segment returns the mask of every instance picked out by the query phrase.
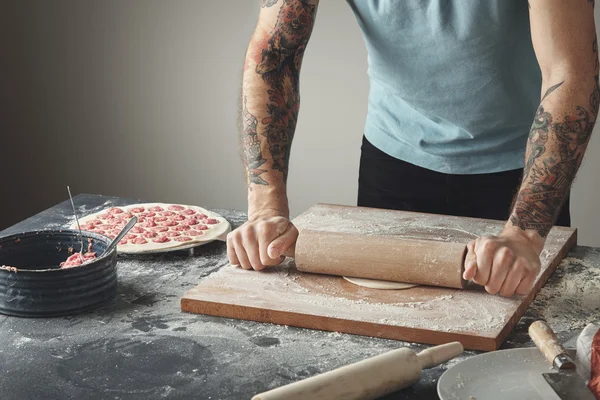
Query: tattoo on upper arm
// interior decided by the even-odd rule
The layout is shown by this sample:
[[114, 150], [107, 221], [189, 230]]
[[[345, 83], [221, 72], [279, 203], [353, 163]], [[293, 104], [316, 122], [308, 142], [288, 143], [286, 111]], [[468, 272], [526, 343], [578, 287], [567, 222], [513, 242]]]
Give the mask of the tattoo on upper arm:
[[260, 120], [264, 128], [260, 134], [265, 137], [268, 149], [272, 159], [272, 169], [283, 173], [284, 182], [287, 178], [291, 145], [298, 115], [299, 107], [299, 72], [303, 56], [313, 24], [316, 8], [307, 0], [284, 0], [266, 48], [262, 52], [261, 61], [256, 65], [256, 70], [268, 87], [268, 101], [266, 108], [268, 115]]
[[[510, 218], [513, 225], [517, 226], [524, 230], [529, 229], [536, 230], [542, 237], [546, 237], [556, 220], [557, 215], [565, 200], [570, 187], [580, 165], [594, 126], [600, 102], [600, 93], [598, 82], [597, 40], [593, 44], [596, 72], [592, 92], [589, 97], [589, 109], [583, 106], [576, 106], [575, 112], [555, 121], [553, 115], [541, 104], [537, 110], [528, 141], [528, 153], [523, 174], [523, 181], [528, 183], [525, 189], [521, 190], [515, 199], [514, 210]], [[563, 82], [550, 87], [543, 96], [542, 101], [561, 86]]]
[[278, 0], [262, 0], [262, 6], [263, 8], [270, 7], [277, 3]]

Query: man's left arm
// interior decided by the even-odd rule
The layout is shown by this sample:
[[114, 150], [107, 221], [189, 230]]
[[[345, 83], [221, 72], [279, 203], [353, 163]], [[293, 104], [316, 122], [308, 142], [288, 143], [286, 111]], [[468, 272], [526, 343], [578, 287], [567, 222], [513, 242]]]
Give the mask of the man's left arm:
[[540, 270], [540, 256], [548, 233], [556, 221], [584, 156], [597, 116], [600, 100], [598, 81], [599, 67], [593, 0], [529, 0], [532, 41], [542, 74], [542, 85], [541, 100], [532, 124], [527, 145], [522, 182], [515, 199], [509, 220], [500, 234], [494, 237], [482, 237], [469, 243], [465, 267], [464, 278], [484, 286], [492, 294], [499, 293], [503, 296], [524, 295], [530, 291]]

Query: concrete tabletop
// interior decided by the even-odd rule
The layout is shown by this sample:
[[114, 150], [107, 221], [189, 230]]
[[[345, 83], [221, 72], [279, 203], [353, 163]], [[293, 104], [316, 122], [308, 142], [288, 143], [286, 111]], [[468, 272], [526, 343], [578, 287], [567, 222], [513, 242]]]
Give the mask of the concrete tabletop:
[[[37, 319], [19, 318], [0, 315], [0, 400], [52, 399], [249, 399], [255, 394], [404, 346], [419, 350], [430, 346], [404, 342], [184, 313], [179, 308], [179, 298], [203, 278], [227, 264], [226, 247], [223, 242], [213, 242], [192, 250], [141, 256], [118, 256], [119, 293], [113, 302], [87, 313], [68, 317]], [[600, 313], [600, 249], [576, 246], [561, 264], [501, 348], [529, 347], [534, 346], [527, 333], [528, 325], [536, 319], [546, 319], [567, 347], [573, 347], [578, 334], [589, 322], [598, 322]], [[68, 200], [0, 232], [0, 236], [31, 230], [62, 228], [73, 222], [71, 205]], [[424, 371], [421, 381], [412, 387], [390, 395], [384, 399], [437, 399], [437, 381], [448, 367], [480, 352], [466, 351], [463, 356], [438, 367]], [[81, 216], [107, 207], [147, 201], [82, 194], [73, 199]], [[238, 211], [215, 209], [236, 228], [245, 221], [246, 215]]]

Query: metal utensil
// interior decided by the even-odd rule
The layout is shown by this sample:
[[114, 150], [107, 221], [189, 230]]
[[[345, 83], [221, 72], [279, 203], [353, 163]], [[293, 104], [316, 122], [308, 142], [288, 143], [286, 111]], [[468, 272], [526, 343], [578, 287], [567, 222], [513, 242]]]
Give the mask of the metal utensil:
[[83, 263], [83, 259], [81, 255], [83, 252], [84, 247], [82, 231], [80, 226], [78, 217], [72, 196], [71, 193], [70, 188], [67, 184], [67, 188], [69, 196], [73, 211], [75, 217], [79, 232], [79, 235], [81, 247], [79, 254], [79, 257]]
[[535, 321], [529, 328], [529, 334], [536, 345], [550, 363], [559, 372], [549, 373], [542, 373], [542, 375], [558, 396], [563, 400], [569, 399], [588, 400], [595, 400], [595, 397], [587, 386], [583, 378], [577, 373], [576, 366], [571, 357], [560, 343], [552, 329], [544, 321]]
[[105, 251], [105, 255], [106, 254], [113, 250], [121, 240], [137, 222], [138, 221], [136, 216], [133, 216], [123, 228], [120, 232], [107, 247]]

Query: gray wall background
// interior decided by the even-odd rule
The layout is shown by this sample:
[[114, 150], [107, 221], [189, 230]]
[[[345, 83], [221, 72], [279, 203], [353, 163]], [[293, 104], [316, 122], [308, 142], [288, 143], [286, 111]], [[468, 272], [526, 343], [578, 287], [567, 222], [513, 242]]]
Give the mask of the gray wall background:
[[[3, 189], [0, 204], [0, 230], [67, 198], [66, 184], [75, 193], [86, 192], [138, 198], [146, 200], [195, 204], [211, 208], [246, 209], [246, 189], [236, 141], [237, 102], [244, 54], [259, 11], [259, 0], [102, 0], [54, 0], [50, 1], [4, 0], [0, 2], [0, 118]], [[292, 152], [289, 188], [291, 211], [294, 216], [317, 202], [355, 204], [360, 143], [367, 105], [366, 51], [358, 25], [345, 1], [321, 1], [312, 38], [306, 52], [301, 79], [301, 110]], [[579, 244], [599, 245], [597, 205], [600, 200], [600, 154], [599, 123], [573, 190], [572, 209], [574, 226], [580, 230]]]

